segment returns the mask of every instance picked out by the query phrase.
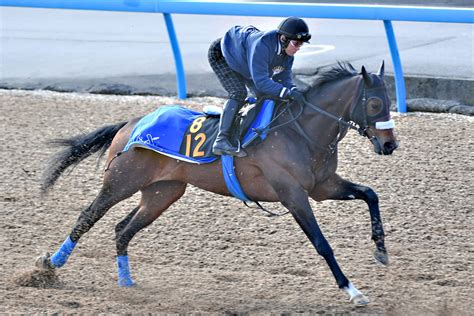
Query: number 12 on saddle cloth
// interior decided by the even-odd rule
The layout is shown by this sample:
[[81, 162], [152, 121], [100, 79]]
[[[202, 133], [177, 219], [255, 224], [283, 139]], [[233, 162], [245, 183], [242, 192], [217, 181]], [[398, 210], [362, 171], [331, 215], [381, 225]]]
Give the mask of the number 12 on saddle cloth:
[[219, 119], [215, 117], [210, 117], [202, 116], [195, 119], [191, 124], [187, 130], [182, 141], [179, 153], [188, 157], [196, 159], [198, 158], [215, 156], [212, 153], [212, 146], [217, 136], [218, 130]]

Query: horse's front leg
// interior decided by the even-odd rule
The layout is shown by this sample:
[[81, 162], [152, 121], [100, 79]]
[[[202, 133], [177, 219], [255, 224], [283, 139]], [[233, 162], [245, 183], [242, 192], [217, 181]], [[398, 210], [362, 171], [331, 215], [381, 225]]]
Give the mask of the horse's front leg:
[[372, 238], [375, 243], [376, 247], [374, 254], [375, 259], [382, 264], [387, 265], [389, 261], [387, 251], [385, 247], [384, 236], [385, 236], [379, 208], [379, 202], [377, 194], [369, 187], [353, 183], [343, 179], [339, 175], [335, 174], [323, 183], [317, 185], [309, 194], [315, 201], [321, 201], [329, 199], [334, 200], [347, 200], [362, 199], [368, 204], [371, 220], [372, 234]]
[[351, 302], [358, 306], [362, 306], [368, 304], [369, 300], [359, 291], [352, 285], [343, 273], [338, 264], [331, 248], [328, 242], [320, 229], [310, 205], [306, 191], [297, 183], [288, 183], [288, 177], [285, 184], [277, 183], [274, 187], [282, 204], [288, 209], [318, 252], [325, 260], [333, 274], [339, 287], [347, 292], [350, 297]]

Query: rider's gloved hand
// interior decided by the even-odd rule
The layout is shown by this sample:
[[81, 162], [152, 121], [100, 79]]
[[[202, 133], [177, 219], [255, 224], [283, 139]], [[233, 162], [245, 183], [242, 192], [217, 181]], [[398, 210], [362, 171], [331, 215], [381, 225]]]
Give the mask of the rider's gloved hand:
[[288, 94], [287, 97], [288, 99], [293, 100], [297, 102], [302, 105], [306, 104], [306, 100], [303, 94], [303, 93], [296, 89], [292, 89]]

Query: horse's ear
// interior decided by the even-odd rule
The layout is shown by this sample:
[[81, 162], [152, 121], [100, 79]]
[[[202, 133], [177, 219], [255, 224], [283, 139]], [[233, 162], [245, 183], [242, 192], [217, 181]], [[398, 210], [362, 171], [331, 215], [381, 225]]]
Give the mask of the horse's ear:
[[384, 60], [383, 60], [379, 70], [378, 69], [377, 75], [381, 77], [382, 79], [384, 75]]
[[372, 86], [372, 79], [368, 73], [367, 72], [364, 66], [362, 66], [361, 73], [363, 77], [365, 84], [365, 85], [369, 87]]

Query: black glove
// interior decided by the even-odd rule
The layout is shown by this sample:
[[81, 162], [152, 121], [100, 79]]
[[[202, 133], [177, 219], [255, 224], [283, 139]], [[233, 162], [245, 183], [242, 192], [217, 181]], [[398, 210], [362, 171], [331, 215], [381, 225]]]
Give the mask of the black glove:
[[290, 100], [293, 100], [297, 102], [301, 105], [304, 105], [306, 102], [306, 100], [302, 92], [301, 92], [296, 89], [292, 89], [287, 96]]

